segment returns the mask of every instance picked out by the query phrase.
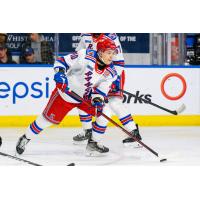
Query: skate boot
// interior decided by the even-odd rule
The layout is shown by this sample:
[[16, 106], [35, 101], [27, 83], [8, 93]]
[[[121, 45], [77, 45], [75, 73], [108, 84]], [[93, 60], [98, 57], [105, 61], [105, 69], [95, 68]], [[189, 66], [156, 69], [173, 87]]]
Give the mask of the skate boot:
[[0, 147], [2, 144], [2, 139], [0, 135]]
[[89, 139], [88, 142], [86, 149], [86, 156], [102, 156], [106, 155], [107, 152], [109, 152], [109, 148], [106, 147], [102, 145], [98, 144], [99, 143], [93, 140], [94, 139]]
[[[124, 145], [125, 146], [139, 147], [143, 147], [138, 143], [137, 142], [137, 141], [130, 137], [127, 138], [122, 141], [122, 142]], [[139, 129], [137, 123], [136, 125], [137, 129], [134, 130], [130, 133], [139, 140], [142, 140], [141, 135], [139, 133]]]
[[75, 144], [79, 144], [77, 145], [82, 144], [87, 144], [87, 142], [89, 138], [90, 134], [91, 136], [92, 130], [93, 129], [86, 129], [84, 132], [73, 137], [73, 143]]
[[30, 140], [31, 139], [27, 139], [25, 135], [24, 135], [20, 137], [17, 143], [16, 148], [17, 153], [21, 155], [24, 151], [25, 149], [25, 147]]

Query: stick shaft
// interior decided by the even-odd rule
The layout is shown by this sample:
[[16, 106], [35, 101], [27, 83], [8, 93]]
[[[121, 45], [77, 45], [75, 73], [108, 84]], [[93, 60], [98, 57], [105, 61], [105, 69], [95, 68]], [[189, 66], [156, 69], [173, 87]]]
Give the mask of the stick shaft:
[[36, 163], [23, 159], [19, 158], [15, 156], [10, 155], [2, 152], [0, 152], [0, 156], [1, 155], [5, 157], [12, 158], [10, 159], [18, 160], [18, 161], [26, 163], [31, 165], [38, 166], [43, 166], [41, 165]]
[[[158, 108], [163, 110], [174, 115], [177, 115], [178, 114], [175, 110], [173, 111], [166, 108], [157, 104], [152, 102], [140, 97], [137, 97], [138, 98], [146, 103]], [[120, 91], [122, 91], [124, 93], [134, 97], [135, 99], [136, 97], [136, 95], [133, 94], [124, 90], [120, 89]]]
[[[119, 128], [130, 137], [135, 140], [144, 147], [156, 156], [158, 157], [158, 153], [149, 147], [141, 141], [139, 140], [135, 137], [129, 132], [113, 120], [109, 117], [103, 113], [100, 114], [114, 125]], [[90, 107], [91, 105], [87, 102], [80, 96], [74, 92], [72, 91], [70, 91], [72, 95], [76, 96], [76, 98], [80, 99], [83, 103]]]

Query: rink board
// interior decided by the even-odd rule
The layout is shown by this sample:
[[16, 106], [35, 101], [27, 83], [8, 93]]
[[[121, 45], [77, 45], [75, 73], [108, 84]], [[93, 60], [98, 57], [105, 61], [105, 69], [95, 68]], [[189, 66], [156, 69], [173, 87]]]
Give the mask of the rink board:
[[[132, 115], [136, 116], [134, 120], [138, 120], [141, 125], [200, 125], [200, 70], [199, 66], [192, 67], [176, 66], [170, 67], [172, 66], [130, 66], [126, 66], [126, 76], [125, 89], [135, 95], [146, 99], [170, 109], [170, 110], [174, 110], [181, 106], [184, 102], [186, 109], [180, 116], [170, 116], [170, 114], [156, 108], [127, 95], [124, 96], [124, 103], [128, 108]], [[3, 65], [6, 67], [0, 67], [0, 120], [0, 126], [18, 126], [25, 126], [39, 114], [42, 112], [55, 85], [53, 78], [53, 73], [52, 66], [46, 65], [36, 65], [32, 66], [22, 65]], [[77, 110], [75, 109], [69, 113], [69, 117], [64, 120], [62, 124], [64, 126], [80, 126], [80, 125], [77, 115]]]
[[[137, 123], [141, 126], [200, 126], [200, 115], [191, 115], [171, 116], [151, 115], [145, 116], [141, 116], [135, 115], [137, 116], [133, 116], [134, 119], [136, 123]], [[35, 120], [37, 116], [0, 116], [0, 127], [21, 127], [28, 126]], [[79, 118], [79, 116], [75, 115], [66, 116], [59, 126], [60, 127], [80, 127], [81, 125]], [[115, 116], [111, 118], [120, 124], [122, 124], [120, 122], [116, 116]], [[107, 126], [113, 126], [110, 122]]]

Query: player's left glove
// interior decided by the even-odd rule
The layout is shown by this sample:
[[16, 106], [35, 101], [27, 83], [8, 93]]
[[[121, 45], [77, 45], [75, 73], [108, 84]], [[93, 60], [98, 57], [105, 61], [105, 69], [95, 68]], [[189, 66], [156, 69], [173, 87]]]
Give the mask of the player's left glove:
[[103, 99], [99, 97], [94, 97], [96, 98], [92, 99], [92, 106], [96, 107], [96, 112], [97, 110], [96, 114], [98, 118], [101, 114], [103, 110], [103, 108], [105, 105], [104, 100]]
[[54, 79], [56, 83], [56, 88], [60, 89], [62, 92], [65, 92], [66, 88], [67, 88], [68, 82], [66, 75], [62, 72], [58, 72], [54, 75]]
[[116, 80], [112, 83], [111, 88], [111, 92], [118, 92], [120, 88], [120, 76], [118, 76]]

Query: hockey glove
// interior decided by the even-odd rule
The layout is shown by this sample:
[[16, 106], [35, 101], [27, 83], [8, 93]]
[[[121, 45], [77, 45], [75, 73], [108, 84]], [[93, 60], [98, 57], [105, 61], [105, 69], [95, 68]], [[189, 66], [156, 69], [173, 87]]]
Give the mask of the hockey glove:
[[118, 76], [116, 80], [112, 83], [111, 88], [111, 92], [118, 92], [120, 88], [120, 76]]
[[96, 109], [96, 114], [98, 118], [101, 114], [103, 110], [104, 104], [105, 106], [103, 99], [102, 99], [99, 97], [94, 97], [96, 98], [92, 99], [92, 107], [93, 105]]
[[56, 83], [56, 88], [60, 89], [62, 92], [65, 92], [66, 88], [67, 88], [68, 82], [66, 75], [62, 72], [58, 72], [54, 75], [54, 79]]

